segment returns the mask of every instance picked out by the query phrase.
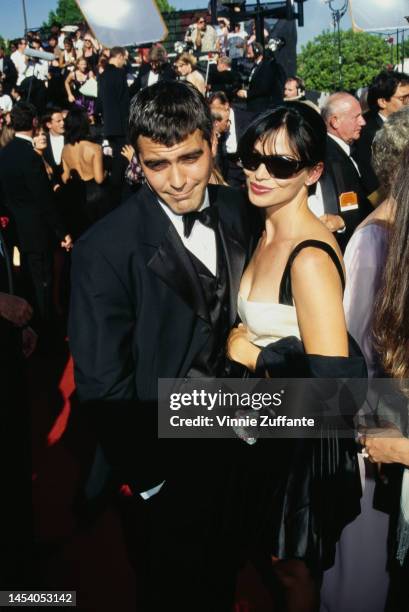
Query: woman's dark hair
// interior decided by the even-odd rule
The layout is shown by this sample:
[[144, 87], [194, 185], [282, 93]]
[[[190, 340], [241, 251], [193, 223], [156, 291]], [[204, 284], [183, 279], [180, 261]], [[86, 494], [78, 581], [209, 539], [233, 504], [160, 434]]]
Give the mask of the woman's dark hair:
[[392, 188], [392, 196], [396, 203], [396, 213], [389, 241], [389, 246], [383, 278], [379, 293], [374, 308], [373, 336], [374, 344], [386, 373], [395, 378], [404, 379], [409, 378], [409, 277], [408, 273], [409, 265], [409, 148], [407, 146], [400, 159], [399, 168], [395, 176]]
[[251, 123], [239, 141], [238, 150], [239, 156], [254, 150], [256, 142], [261, 140], [264, 144], [270, 141], [270, 137], [274, 137], [281, 129], [285, 130], [292, 151], [297, 158], [311, 166], [324, 161], [326, 152], [326, 142], [327, 134], [325, 124], [318, 112], [303, 102], [294, 101], [285, 103], [262, 114]]
[[160, 81], [155, 84], [140, 90], [131, 103], [129, 130], [131, 143], [137, 148], [137, 137], [142, 136], [169, 147], [181, 142], [198, 129], [202, 132], [204, 138], [211, 146], [212, 128], [212, 122], [210, 111], [202, 94], [192, 85], [178, 81]]
[[24, 102], [17, 102], [13, 107], [10, 114], [11, 121], [11, 125], [15, 132], [24, 131], [29, 131], [33, 129], [33, 122], [37, 115], [36, 108], [32, 104]]
[[83, 140], [87, 140], [89, 137], [90, 126], [89, 125], [89, 120], [86, 112], [79, 109], [72, 109], [67, 115], [64, 122], [65, 130], [65, 142], [72, 145]]

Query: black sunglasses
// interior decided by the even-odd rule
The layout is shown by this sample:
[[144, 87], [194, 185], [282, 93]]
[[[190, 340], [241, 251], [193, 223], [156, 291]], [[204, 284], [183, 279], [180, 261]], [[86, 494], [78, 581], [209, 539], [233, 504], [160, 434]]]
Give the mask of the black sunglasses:
[[242, 155], [240, 159], [242, 167], [248, 170], [255, 171], [262, 164], [264, 164], [269, 174], [275, 178], [284, 179], [292, 177], [302, 169], [310, 165], [309, 163], [299, 160], [289, 158], [285, 156], [275, 155], [262, 155], [256, 151], [252, 151]]

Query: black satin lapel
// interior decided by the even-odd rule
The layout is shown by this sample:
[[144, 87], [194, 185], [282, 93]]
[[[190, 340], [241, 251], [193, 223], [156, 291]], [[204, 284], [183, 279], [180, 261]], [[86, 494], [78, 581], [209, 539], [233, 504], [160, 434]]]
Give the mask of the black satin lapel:
[[186, 304], [201, 318], [209, 323], [209, 315], [202, 288], [196, 272], [188, 254], [173, 225], [170, 225], [164, 239], [157, 249], [154, 255], [148, 263], [148, 267], [164, 282], [183, 299]]
[[237, 303], [241, 278], [243, 273], [246, 260], [246, 252], [243, 246], [231, 236], [226, 228], [225, 229], [220, 221], [219, 224], [219, 232], [226, 261], [229, 281], [229, 308], [230, 324], [233, 325], [235, 323], [237, 314]]

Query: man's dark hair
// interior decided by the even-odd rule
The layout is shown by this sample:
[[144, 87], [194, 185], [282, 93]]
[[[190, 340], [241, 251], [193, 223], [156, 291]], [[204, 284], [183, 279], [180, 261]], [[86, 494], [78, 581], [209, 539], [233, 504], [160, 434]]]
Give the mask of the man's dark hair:
[[367, 101], [369, 109], [373, 111], [380, 111], [377, 100], [383, 98], [388, 101], [394, 96], [399, 85], [403, 84], [405, 85], [409, 85], [409, 75], [396, 71], [381, 71], [373, 80], [369, 86], [368, 91]]
[[41, 121], [42, 127], [46, 130], [48, 129], [46, 124], [50, 122], [51, 122], [52, 118], [53, 115], [57, 113], [62, 113], [62, 109], [58, 107], [51, 107], [49, 108], [48, 108], [46, 113], [42, 116]]
[[202, 132], [204, 138], [210, 145], [212, 132], [212, 122], [208, 105], [200, 92], [190, 84], [178, 81], [160, 82], [140, 90], [131, 103], [129, 130], [131, 142], [136, 148], [138, 136], [142, 136], [169, 147], [181, 142], [198, 129]]
[[221, 91], [217, 91], [215, 92], [214, 92], [209, 96], [208, 101], [209, 106], [211, 105], [213, 101], [218, 100], [222, 105], [230, 104], [229, 99], [225, 92]]
[[124, 48], [119, 46], [114, 46], [116, 47], [112, 47], [110, 51], [110, 58], [114, 58], [118, 56], [125, 56], [126, 54], [126, 53]]
[[10, 115], [11, 121], [11, 125], [16, 132], [23, 131], [29, 131], [33, 129], [33, 122], [37, 115], [37, 112], [35, 106], [29, 103], [25, 102], [17, 102], [13, 107]]
[[87, 140], [89, 137], [90, 128], [89, 124], [89, 120], [86, 112], [80, 109], [73, 109], [68, 114], [65, 120], [65, 141], [69, 144], [74, 144], [83, 140]]
[[56, 35], [52, 34], [51, 33], [48, 37], [48, 43], [51, 40], [56, 40], [54, 41], [58, 42], [58, 37]]
[[286, 83], [291, 81], [295, 81], [296, 83], [297, 90], [298, 94], [305, 91], [305, 86], [304, 82], [300, 77], [296, 76], [290, 76], [286, 78]]

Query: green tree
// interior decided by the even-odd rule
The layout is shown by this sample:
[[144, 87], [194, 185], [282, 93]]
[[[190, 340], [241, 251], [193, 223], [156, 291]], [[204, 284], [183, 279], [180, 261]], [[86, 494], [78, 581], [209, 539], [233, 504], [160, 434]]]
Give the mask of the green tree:
[[[382, 37], [366, 33], [357, 33], [350, 30], [341, 32], [342, 61], [342, 90], [355, 90], [368, 84], [377, 73], [390, 62], [390, 50], [389, 46]], [[322, 91], [332, 91], [340, 89], [338, 65], [338, 52], [337, 41], [332, 32], [325, 31], [303, 47], [298, 57], [298, 74], [304, 79], [307, 88]]]
[[169, 4], [168, 0], [156, 0], [156, 3], [161, 13], [168, 12], [173, 12], [176, 10], [173, 6]]
[[53, 22], [61, 23], [62, 25], [79, 23], [84, 21], [84, 18], [75, 0], [58, 0], [56, 11], [49, 11], [48, 21], [43, 24], [46, 27], [50, 27]]

